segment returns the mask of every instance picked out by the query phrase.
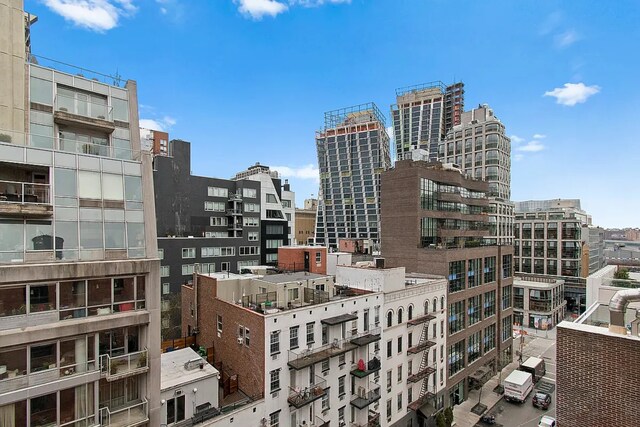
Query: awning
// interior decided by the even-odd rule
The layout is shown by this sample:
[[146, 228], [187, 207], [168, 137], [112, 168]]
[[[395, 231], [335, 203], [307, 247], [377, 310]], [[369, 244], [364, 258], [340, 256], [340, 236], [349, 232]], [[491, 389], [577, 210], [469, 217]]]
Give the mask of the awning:
[[326, 324], [331, 326], [343, 323], [350, 321], [357, 320], [359, 316], [352, 314], [343, 314], [341, 315], [324, 319], [320, 320], [322, 324]]

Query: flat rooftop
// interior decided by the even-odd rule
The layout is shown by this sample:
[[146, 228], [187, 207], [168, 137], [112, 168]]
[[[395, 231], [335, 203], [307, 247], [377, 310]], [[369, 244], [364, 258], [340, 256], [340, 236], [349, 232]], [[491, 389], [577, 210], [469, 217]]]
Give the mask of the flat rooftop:
[[324, 278], [328, 277], [328, 275], [324, 275], [308, 272], [301, 271], [289, 273], [277, 274], [263, 276], [260, 280], [265, 281], [271, 283], [286, 283], [294, 281], [309, 280]]
[[[219, 377], [219, 371], [212, 366], [203, 359], [189, 347], [161, 354], [161, 391], [188, 384], [211, 377]], [[198, 361], [202, 361], [203, 367], [201, 370]], [[192, 369], [187, 369], [186, 365]]]
[[538, 289], [551, 289], [564, 283], [564, 281], [560, 279], [542, 280], [533, 280], [522, 278], [515, 276], [513, 282], [513, 286], [518, 287], [524, 287]]

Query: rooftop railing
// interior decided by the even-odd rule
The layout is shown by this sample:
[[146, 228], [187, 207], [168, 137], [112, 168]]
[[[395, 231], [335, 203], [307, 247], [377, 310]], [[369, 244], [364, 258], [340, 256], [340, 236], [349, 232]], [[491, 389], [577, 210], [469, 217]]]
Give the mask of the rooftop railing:
[[124, 355], [112, 357], [106, 354], [100, 356], [100, 360], [101, 372], [106, 376], [107, 381], [111, 381], [132, 375], [133, 375], [148, 371], [148, 353], [146, 349], [140, 351], [128, 353]]
[[109, 75], [94, 71], [81, 67], [38, 55], [31, 54], [28, 61], [31, 65], [43, 68], [48, 68], [56, 70], [75, 77], [81, 77], [88, 80], [98, 81], [105, 84], [122, 88], [125, 87], [127, 80], [117, 73], [114, 75]]

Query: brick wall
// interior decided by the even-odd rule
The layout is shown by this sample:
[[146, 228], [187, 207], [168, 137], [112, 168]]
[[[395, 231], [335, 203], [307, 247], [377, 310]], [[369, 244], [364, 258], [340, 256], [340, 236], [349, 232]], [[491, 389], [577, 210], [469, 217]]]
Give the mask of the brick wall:
[[557, 332], [557, 418], [559, 427], [634, 426], [640, 425], [640, 416], [637, 409], [638, 395], [640, 388], [640, 340], [622, 336], [612, 336], [559, 326]]
[[[237, 305], [216, 298], [217, 279], [206, 276], [198, 276], [198, 329], [197, 342], [199, 346], [213, 347], [214, 363], [218, 368], [222, 363], [222, 368], [227, 374], [238, 374], [238, 387], [246, 394], [253, 397], [262, 396], [264, 389], [265, 368], [264, 364], [265, 348], [264, 319], [262, 315]], [[192, 330], [195, 325], [195, 310], [192, 316], [189, 302], [194, 300], [194, 288], [185, 284], [182, 288], [182, 319], [183, 335], [187, 335], [189, 325]], [[239, 326], [249, 329], [250, 340], [248, 347], [245, 342], [238, 344]], [[218, 337], [217, 322], [217, 315], [222, 316], [222, 331]]]
[[[309, 252], [309, 272], [326, 275], [326, 260], [327, 252], [326, 247], [302, 247], [298, 248], [294, 247], [282, 247], [278, 249], [278, 266], [282, 269], [292, 271], [304, 271], [304, 262], [305, 252]], [[317, 253], [320, 253], [321, 257], [320, 264], [316, 263], [316, 259]]]

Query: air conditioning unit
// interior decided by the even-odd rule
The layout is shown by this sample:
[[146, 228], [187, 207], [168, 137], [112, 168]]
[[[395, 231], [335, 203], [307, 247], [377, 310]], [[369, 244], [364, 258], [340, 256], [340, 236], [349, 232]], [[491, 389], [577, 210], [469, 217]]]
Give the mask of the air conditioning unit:
[[243, 337], [239, 336], [237, 338], [237, 343], [241, 345], [242, 343], [243, 345]]
[[359, 388], [358, 386], [358, 396], [364, 399], [366, 398], [366, 389], [364, 387], [360, 386]]

